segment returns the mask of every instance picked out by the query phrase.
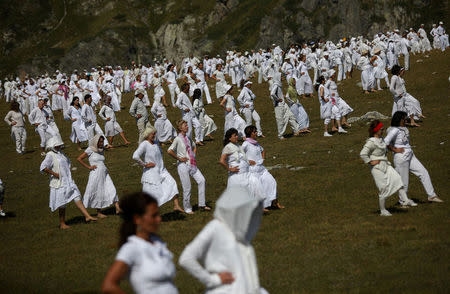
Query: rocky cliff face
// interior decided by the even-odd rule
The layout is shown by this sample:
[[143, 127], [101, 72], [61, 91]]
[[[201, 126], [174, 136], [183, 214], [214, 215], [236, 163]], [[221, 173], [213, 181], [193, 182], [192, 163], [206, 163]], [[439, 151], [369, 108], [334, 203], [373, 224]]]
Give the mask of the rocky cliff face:
[[22, 71], [36, 73], [53, 70], [57, 68], [65, 70], [80, 69], [103, 64], [129, 64], [132, 59], [142, 63], [152, 62], [154, 58], [166, 57], [177, 60], [191, 52], [197, 54], [223, 54], [226, 49], [234, 48], [242, 50], [268, 47], [272, 42], [285, 46], [291, 43], [322, 38], [336, 40], [342, 37], [360, 34], [370, 36], [385, 29], [417, 27], [421, 22], [429, 26], [448, 15], [448, 1], [426, 0], [395, 1], [383, 0], [192, 0], [57, 0], [25, 0], [18, 2], [11, 0], [0, 1], [0, 75]]

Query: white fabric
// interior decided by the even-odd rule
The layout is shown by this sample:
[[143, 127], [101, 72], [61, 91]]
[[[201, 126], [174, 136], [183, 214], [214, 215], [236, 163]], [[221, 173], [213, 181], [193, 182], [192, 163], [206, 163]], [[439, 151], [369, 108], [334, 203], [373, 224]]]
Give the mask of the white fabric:
[[167, 248], [165, 243], [155, 236], [150, 237], [151, 242], [145, 240], [134, 235], [129, 237], [127, 241], [120, 249], [116, 257], [116, 261], [121, 261], [127, 264], [129, 268], [128, 278], [136, 294], [145, 294], [149, 293], [156, 294], [177, 294], [178, 292], [173, 282], [176, 271], [173, 261], [173, 255]]
[[[84, 151], [88, 156], [90, 166], [97, 166], [97, 168], [89, 171], [89, 178], [83, 198], [83, 203], [86, 208], [96, 208], [98, 209], [105, 208], [118, 201], [118, 198], [114, 184], [104, 163], [105, 159], [103, 152], [94, 152], [90, 146]], [[98, 142], [99, 135], [93, 138]]]
[[[187, 270], [207, 287], [205, 294], [229, 293], [238, 294], [256, 294], [262, 293], [259, 283], [258, 272], [255, 254], [253, 248], [250, 243], [258, 230], [262, 214], [262, 203], [252, 198], [246, 190], [237, 187], [227, 189], [216, 203], [215, 219], [208, 223], [192, 242], [186, 246], [179, 259], [179, 264]], [[229, 271], [235, 279], [233, 283], [223, 286], [217, 273]]]
[[171, 200], [174, 196], [178, 194], [178, 190], [176, 182], [164, 166], [163, 158], [161, 149], [158, 144], [152, 144], [146, 140], [140, 143], [138, 149], [133, 154], [132, 158], [138, 162], [142, 166], [148, 163], [154, 163], [155, 167], [148, 168], [144, 167], [141, 179], [141, 183], [143, 184], [143, 192], [149, 193], [151, 195], [158, 201], [158, 205], [161, 206]]

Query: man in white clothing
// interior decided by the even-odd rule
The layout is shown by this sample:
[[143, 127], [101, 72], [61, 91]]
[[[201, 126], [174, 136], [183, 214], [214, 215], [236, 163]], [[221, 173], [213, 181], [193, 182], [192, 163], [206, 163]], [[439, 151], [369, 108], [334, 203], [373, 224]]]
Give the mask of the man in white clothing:
[[44, 110], [45, 103], [44, 99], [39, 99], [37, 107], [32, 110], [29, 116], [29, 123], [35, 126], [35, 131], [39, 134], [41, 141], [40, 145], [41, 149], [41, 156], [45, 156], [45, 149], [47, 141], [51, 138], [58, 135], [57, 134], [54, 129], [48, 125], [47, 120], [50, 119], [48, 115]]
[[247, 81], [241, 91], [237, 99], [240, 105], [241, 105], [240, 112], [245, 116], [246, 126], [252, 125], [252, 119], [254, 120], [257, 129], [257, 133], [258, 137], [265, 137], [262, 132], [261, 125], [260, 121], [261, 121], [259, 114], [256, 111], [254, 107], [254, 99], [256, 98], [255, 94], [251, 90], [252, 82]]
[[94, 110], [91, 105], [92, 101], [92, 97], [90, 94], [86, 94], [84, 98], [85, 103], [82, 108], [81, 112], [81, 116], [88, 134], [88, 139], [90, 140], [96, 135], [94, 134], [99, 134], [103, 136], [105, 141], [105, 148], [109, 147], [106, 137], [97, 122], [96, 114]]
[[187, 136], [192, 139], [192, 127], [196, 128], [195, 129], [195, 136], [196, 144], [201, 146], [205, 145], [202, 143], [203, 139], [203, 132], [201, 124], [195, 115], [194, 109], [191, 102], [188, 97], [189, 89], [189, 84], [186, 83], [181, 86], [181, 92], [177, 94], [179, 95], [175, 104], [181, 111], [182, 119], [187, 122], [188, 126]]
[[203, 64], [201, 61], [198, 65], [198, 66], [194, 71], [195, 76], [196, 74], [197, 81], [196, 79], [197, 84], [197, 88], [198, 88], [202, 91], [202, 95], [205, 94], [207, 102], [207, 104], [211, 104], [212, 102], [208, 86], [206, 82], [206, 74], [203, 69]]

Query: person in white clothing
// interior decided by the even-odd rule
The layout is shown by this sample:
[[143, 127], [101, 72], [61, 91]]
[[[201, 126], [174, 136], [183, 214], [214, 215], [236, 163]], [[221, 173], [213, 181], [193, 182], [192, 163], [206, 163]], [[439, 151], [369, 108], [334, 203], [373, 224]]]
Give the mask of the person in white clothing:
[[48, 140], [53, 137], [58, 137], [56, 132], [46, 123], [49, 117], [45, 111], [43, 110], [45, 103], [44, 99], [39, 99], [38, 103], [38, 107], [34, 108], [31, 112], [28, 118], [30, 123], [35, 126], [35, 131], [39, 134], [41, 141], [40, 145], [41, 149], [41, 156], [45, 156], [45, 147]]
[[159, 143], [156, 139], [157, 135], [157, 130], [153, 127], [148, 127], [144, 132], [144, 140], [140, 142], [139, 146], [133, 154], [132, 157], [139, 165], [143, 167], [143, 173], [141, 178], [142, 188], [142, 192], [155, 196], [158, 202], [159, 207], [173, 199], [174, 205], [174, 211], [184, 212], [182, 208], [180, 207], [178, 199], [178, 188], [175, 180], [166, 169], [164, 165], [162, 152]]
[[380, 216], [391, 216], [391, 214], [385, 207], [386, 199], [393, 194], [398, 191], [400, 203], [403, 206], [418, 206], [415, 202], [407, 197], [406, 191], [403, 187], [403, 183], [401, 178], [397, 171], [392, 167], [387, 157], [387, 146], [382, 137], [384, 130], [383, 124], [378, 119], [371, 122], [369, 129], [369, 137], [360, 153], [360, 156], [364, 163], [369, 165], [373, 177], [376, 185], [379, 191], [379, 198]]
[[69, 108], [64, 114], [66, 120], [70, 120], [72, 122], [70, 139], [73, 143], [77, 143], [78, 147], [78, 150], [81, 150], [81, 143], [88, 141], [88, 136], [86, 128], [84, 123], [82, 119], [81, 112], [82, 108], [79, 102], [79, 97], [74, 96]]
[[261, 123], [261, 119], [259, 115], [256, 111], [254, 105], [254, 100], [256, 99], [256, 95], [251, 91], [252, 82], [246, 81], [237, 99], [240, 105], [240, 112], [244, 117], [246, 122], [246, 126], [252, 125], [252, 118], [255, 122], [255, 125], [257, 129], [259, 137], [265, 137], [262, 132]]
[[235, 99], [232, 95], [233, 87], [232, 85], [226, 85], [225, 88], [226, 93], [222, 100], [220, 104], [224, 109], [225, 118], [224, 127], [224, 135], [229, 129], [233, 128], [237, 129], [240, 137], [243, 138], [245, 137], [244, 130], [246, 124], [244, 120], [240, 117], [236, 109]]
[[405, 126], [405, 122], [407, 117], [407, 113], [402, 111], [397, 111], [393, 116], [391, 122], [391, 128], [388, 129], [387, 135], [384, 139], [384, 141], [388, 147], [393, 153], [393, 159], [395, 166], [395, 168], [400, 175], [404, 186], [403, 187], [407, 194], [409, 181], [409, 172], [411, 172], [417, 176], [418, 176], [428, 196], [428, 202], [444, 202], [436, 195], [428, 172], [422, 164], [416, 157], [410, 145], [409, 131]]
[[414, 121], [425, 117], [422, 113], [420, 102], [410, 94], [406, 92], [405, 82], [403, 78], [404, 73], [404, 69], [397, 65], [394, 65], [391, 71], [392, 75], [390, 85], [390, 90], [394, 97], [394, 101], [392, 111], [392, 115], [398, 111], [402, 111], [407, 112], [410, 119], [410, 125], [416, 127], [421, 126]]
[[213, 120], [206, 113], [202, 99], [202, 94], [200, 89], [195, 89], [192, 97], [193, 101], [193, 106], [194, 112], [199, 122], [201, 123], [203, 132], [203, 137], [209, 137], [210, 140], [214, 139], [212, 135], [217, 129], [217, 127]]
[[24, 116], [20, 110], [20, 106], [18, 102], [14, 101], [10, 105], [10, 110], [5, 117], [4, 120], [11, 128], [11, 137], [16, 144], [16, 152], [19, 154], [25, 154], [25, 147], [27, 135], [25, 127], [25, 123]]
[[223, 65], [221, 64], [217, 64], [216, 69], [211, 77], [213, 79], [216, 81], [216, 96], [220, 103], [224, 95], [226, 94], [225, 88], [226, 90], [227, 83], [225, 77], [225, 76], [222, 70]]
[[181, 91], [178, 95], [178, 97], [175, 105], [181, 110], [182, 119], [188, 123], [188, 132], [187, 134], [189, 138], [192, 138], [192, 127], [196, 128], [195, 129], [195, 141], [197, 145], [203, 146], [203, 130], [201, 124], [195, 115], [195, 111], [191, 102], [187, 95], [189, 92], [189, 84], [186, 83], [181, 86]]
[[328, 126], [331, 121], [333, 104], [332, 104], [328, 88], [325, 87], [325, 83], [326, 81], [324, 76], [320, 76], [318, 79], [318, 84], [316, 84], [316, 90], [318, 94], [318, 98], [320, 103], [320, 118], [324, 120], [324, 137], [329, 137], [333, 136], [328, 132]]
[[370, 62], [374, 68], [373, 67], [374, 75], [375, 80], [376, 78], [377, 85], [377, 89], [378, 91], [382, 90], [381, 85], [381, 80], [384, 79], [388, 88], [389, 88], [389, 84], [388, 75], [385, 69], [386, 66], [383, 60], [380, 56], [381, 50], [382, 49], [378, 47], [374, 49], [374, 55], [370, 60]]
[[[102, 135], [97, 134], [90, 140], [88, 148], [77, 158], [78, 162], [90, 171], [88, 181], [83, 199], [83, 203], [86, 208], [97, 208], [97, 217], [102, 218], [107, 218], [100, 210], [108, 207], [112, 204], [114, 204], [117, 215], [120, 211], [116, 189], [114, 185], [107, 169], [104, 163], [105, 159], [104, 152], [104, 143], [105, 139]], [[89, 160], [89, 165], [84, 162], [87, 157]]]
[[105, 147], [106, 149], [110, 148], [110, 147], [106, 138], [104, 135], [104, 133], [100, 127], [97, 122], [97, 118], [94, 110], [92, 106], [91, 105], [92, 101], [92, 97], [90, 94], [86, 94], [84, 98], [85, 103], [82, 107], [81, 114], [82, 119], [84, 123], [86, 131], [87, 131], [88, 137], [89, 140], [93, 138], [95, 134], [99, 134], [105, 137]]
[[251, 125], [245, 128], [246, 139], [241, 146], [245, 153], [249, 163], [249, 173], [255, 175], [260, 181], [264, 198], [264, 208], [272, 208], [281, 209], [286, 208], [280, 204], [277, 198], [277, 183], [274, 177], [268, 171], [263, 164], [266, 156], [265, 155], [266, 153], [264, 148], [256, 141], [257, 137], [257, 130], [255, 126]]
[[123, 212], [123, 220], [120, 230], [119, 252], [117, 254], [114, 262], [109, 269], [102, 284], [101, 290], [103, 294], [124, 293], [120, 286], [120, 281], [127, 277], [135, 293], [140, 294], [178, 294], [178, 291], [174, 284], [173, 280], [175, 276], [176, 270], [173, 260], [173, 255], [168, 249], [166, 245], [157, 235], [161, 221], [157, 200], [150, 195], [143, 193], [136, 193], [126, 196], [121, 200], [120, 205]]
[[109, 143], [112, 147], [114, 136], [119, 134], [123, 141], [125, 145], [132, 144], [126, 138], [124, 132], [117, 121], [115, 113], [113, 107], [111, 103], [112, 99], [110, 96], [106, 96], [105, 103], [102, 107], [99, 112], [99, 116], [105, 121], [105, 133], [109, 140]]
[[277, 71], [274, 73], [273, 80], [273, 85], [270, 94], [270, 96], [273, 102], [278, 133], [278, 138], [281, 140], [285, 139], [283, 135], [285, 131], [288, 124], [289, 123], [294, 133], [294, 136], [299, 136], [299, 126], [292, 112], [286, 103], [282, 92], [281, 85], [281, 73]]
[[175, 107], [175, 103], [176, 99], [175, 100], [176, 95], [175, 90], [177, 86], [176, 78], [178, 77], [174, 69], [176, 67], [172, 64], [171, 64], [167, 66], [167, 71], [163, 77], [162, 76], [163, 79], [166, 83], [169, 89], [170, 94], [171, 98], [172, 106]]
[[305, 110], [303, 106], [298, 99], [300, 95], [298, 93], [295, 86], [296, 86], [295, 78], [291, 78], [288, 82], [289, 86], [286, 95], [286, 101], [295, 117], [297, 122], [299, 125], [299, 133], [310, 133], [309, 126], [309, 117]]
[[199, 88], [202, 92], [202, 96], [206, 97], [207, 104], [211, 104], [212, 102], [210, 95], [208, 86], [206, 82], [207, 74], [204, 72], [203, 68], [203, 64], [204, 63], [200, 62], [197, 67], [194, 71], [195, 77], [196, 75], [197, 88]]
[[190, 176], [198, 183], [198, 206], [201, 211], [209, 211], [212, 209], [206, 205], [205, 198], [205, 191], [206, 181], [202, 173], [198, 168], [196, 158], [196, 153], [197, 149], [195, 144], [193, 142], [187, 135], [189, 127], [187, 122], [183, 120], [177, 121], [177, 128], [179, 133], [168, 150], [169, 155], [177, 160], [177, 168], [183, 188], [183, 203], [184, 211], [188, 214], [194, 214], [190, 203], [191, 189], [191, 185]]
[[166, 105], [164, 91], [162, 88], [154, 95], [154, 102], [152, 106], [151, 111], [155, 119], [155, 123], [154, 125], [157, 131], [156, 133], [157, 141], [163, 145], [167, 142], [171, 143], [176, 136], [176, 131], [169, 119], [167, 117], [167, 111], [165, 105]]
[[221, 196], [216, 203], [216, 207], [213, 220], [209, 222], [195, 238], [184, 249], [179, 259], [179, 264], [198, 280], [206, 287], [205, 294], [233, 293], [238, 294], [262, 294], [268, 292], [260, 286], [258, 269], [254, 250], [251, 243], [259, 228], [262, 216], [262, 201], [252, 197], [248, 191], [240, 187], [229, 187]]
[[49, 206], [52, 212], [58, 209], [59, 211], [59, 223], [60, 229], [68, 229], [69, 227], [65, 222], [65, 206], [73, 200], [80, 211], [81, 211], [85, 218], [86, 222], [95, 221], [97, 219], [89, 215], [81, 200], [78, 188], [72, 178], [71, 171], [71, 166], [69, 158], [61, 151], [63, 147], [63, 142], [57, 137], [52, 137], [47, 141], [46, 146], [47, 154], [40, 166], [41, 173], [47, 173], [50, 177], [50, 197]]

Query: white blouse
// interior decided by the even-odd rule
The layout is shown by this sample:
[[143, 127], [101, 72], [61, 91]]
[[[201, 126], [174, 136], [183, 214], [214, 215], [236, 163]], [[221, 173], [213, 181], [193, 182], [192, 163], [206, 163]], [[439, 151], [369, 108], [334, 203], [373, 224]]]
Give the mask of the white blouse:
[[148, 168], [144, 167], [143, 174], [142, 173], [141, 183], [160, 184], [162, 180], [161, 174], [166, 171], [163, 160], [161, 149], [157, 143], [152, 144], [145, 139], [141, 144], [140, 142], [138, 149], [133, 153], [132, 158], [138, 162], [139, 164], [143, 166], [148, 163], [154, 163], [156, 166]]
[[151, 242], [145, 240], [134, 235], [128, 237], [128, 241], [121, 247], [116, 257], [116, 261], [121, 261], [125, 263], [129, 266], [129, 280], [134, 290], [138, 294], [148, 293], [157, 294], [176, 294], [179, 292], [173, 283], [175, 275], [175, 267], [172, 261], [173, 257], [172, 253], [168, 250], [166, 245], [162, 240], [155, 236], [150, 237]]

